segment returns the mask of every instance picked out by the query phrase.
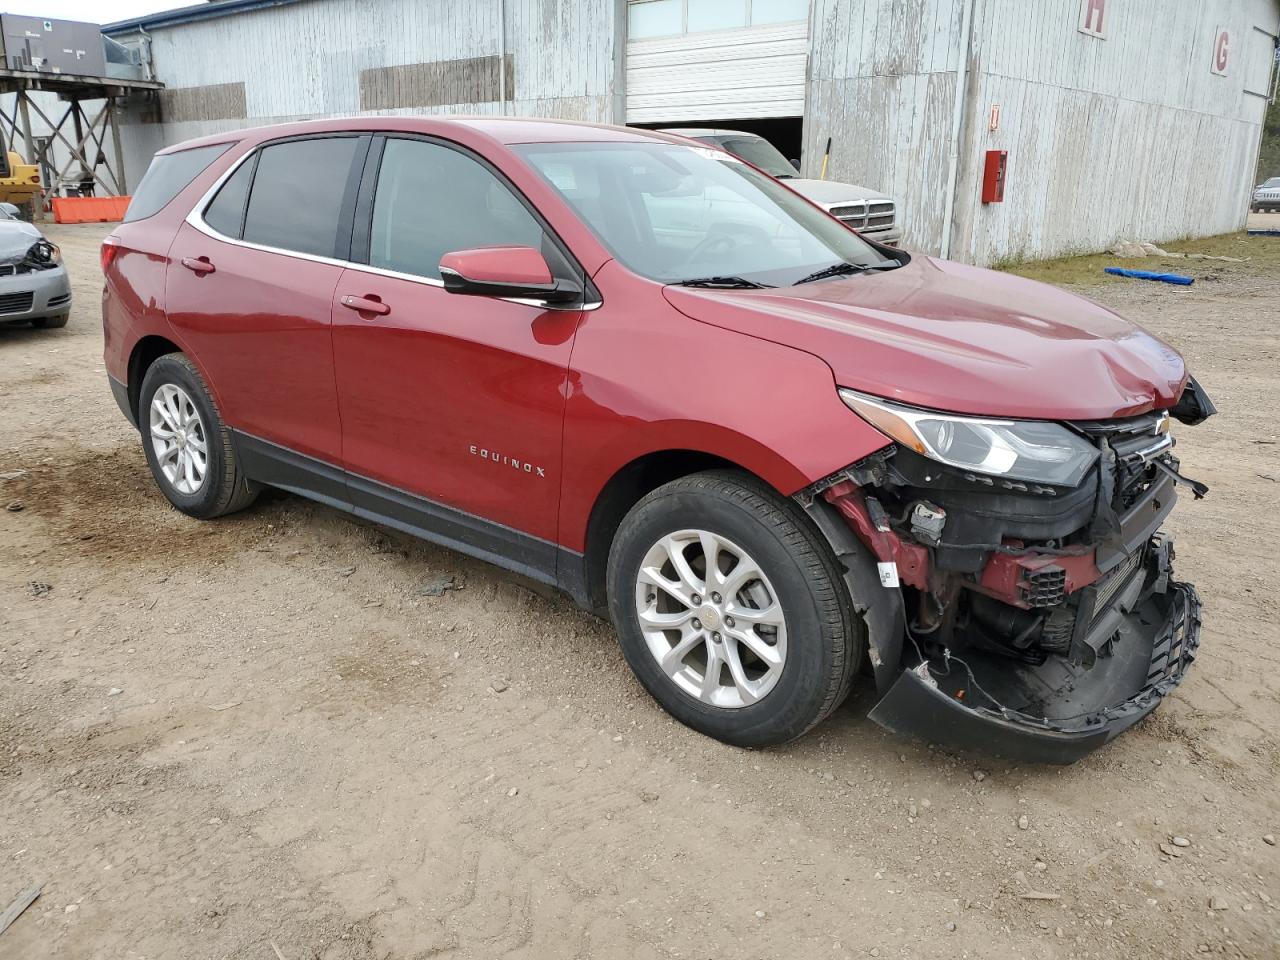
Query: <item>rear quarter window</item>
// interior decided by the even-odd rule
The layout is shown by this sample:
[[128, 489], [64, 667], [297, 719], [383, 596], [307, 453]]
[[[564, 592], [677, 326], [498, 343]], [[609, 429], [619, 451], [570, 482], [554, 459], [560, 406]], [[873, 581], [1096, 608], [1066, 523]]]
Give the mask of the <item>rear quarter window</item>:
[[204, 223], [225, 236], [237, 239], [241, 237], [246, 206], [257, 160], [256, 156], [251, 156], [237, 168], [235, 172], [220, 187], [216, 195], [204, 212]]
[[137, 189], [123, 218], [123, 222], [132, 222], [150, 217], [159, 212], [215, 160], [231, 147], [230, 143], [195, 148], [155, 156]]

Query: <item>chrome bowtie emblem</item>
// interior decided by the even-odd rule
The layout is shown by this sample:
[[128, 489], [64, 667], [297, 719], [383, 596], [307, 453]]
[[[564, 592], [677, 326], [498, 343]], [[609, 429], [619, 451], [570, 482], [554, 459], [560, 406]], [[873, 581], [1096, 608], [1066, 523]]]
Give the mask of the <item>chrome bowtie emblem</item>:
[[705, 629], [710, 630], [718, 630], [721, 625], [721, 617], [719, 612], [715, 606], [708, 604], [700, 608], [698, 612], [698, 617]]

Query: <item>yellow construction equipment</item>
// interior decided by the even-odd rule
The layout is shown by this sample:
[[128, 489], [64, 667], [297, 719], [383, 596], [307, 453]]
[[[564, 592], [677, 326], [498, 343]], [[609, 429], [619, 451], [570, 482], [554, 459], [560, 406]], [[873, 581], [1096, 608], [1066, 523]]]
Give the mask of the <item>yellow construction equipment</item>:
[[20, 154], [11, 150], [6, 151], [0, 148], [0, 201], [21, 205], [32, 201], [40, 196], [42, 189], [41, 175], [38, 165], [26, 163]]

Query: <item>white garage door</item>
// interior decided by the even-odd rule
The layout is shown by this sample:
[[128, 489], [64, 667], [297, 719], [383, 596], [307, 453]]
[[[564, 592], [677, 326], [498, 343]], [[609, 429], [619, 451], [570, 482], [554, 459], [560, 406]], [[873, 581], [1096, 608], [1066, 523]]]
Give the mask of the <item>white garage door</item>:
[[628, 4], [628, 39], [626, 49], [626, 122], [644, 123], [799, 116], [803, 114], [808, 46], [808, 0], [632, 0]]

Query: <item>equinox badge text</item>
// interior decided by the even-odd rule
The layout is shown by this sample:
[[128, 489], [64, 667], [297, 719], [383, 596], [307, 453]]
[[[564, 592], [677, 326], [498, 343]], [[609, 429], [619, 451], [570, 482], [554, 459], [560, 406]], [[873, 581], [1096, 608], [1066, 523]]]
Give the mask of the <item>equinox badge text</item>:
[[483, 448], [479, 448], [475, 445], [470, 445], [469, 450], [470, 454], [490, 461], [497, 464], [509, 465], [515, 469], [541, 477], [546, 478], [544, 468]]

